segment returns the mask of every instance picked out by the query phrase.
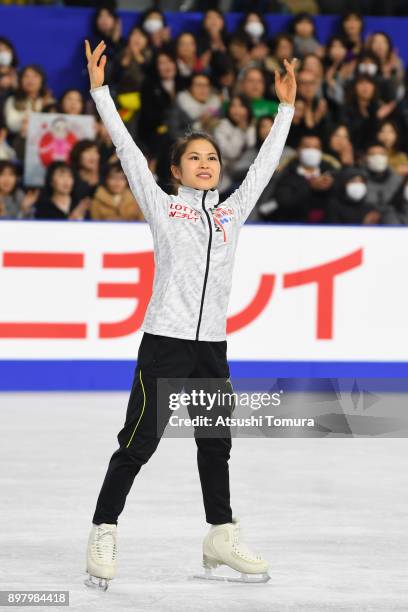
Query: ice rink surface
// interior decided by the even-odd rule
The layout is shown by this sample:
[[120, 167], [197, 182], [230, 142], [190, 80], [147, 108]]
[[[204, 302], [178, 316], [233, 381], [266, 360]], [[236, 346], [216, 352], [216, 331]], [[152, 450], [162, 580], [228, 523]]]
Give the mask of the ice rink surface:
[[209, 526], [205, 523], [193, 439], [163, 439], [149, 463], [138, 474], [119, 522], [118, 543], [118, 574], [105, 594], [84, 587], [86, 545], [94, 507], [110, 456], [117, 447], [116, 435], [123, 425], [128, 393], [74, 393], [0, 394], [1, 444], [1, 518], [0, 577], [1, 589], [69, 590], [72, 611], [125, 612], [323, 612], [377, 612], [408, 611], [408, 451], [406, 438], [233, 438], [230, 466], [233, 513], [241, 519], [246, 542], [270, 561], [272, 578], [268, 584], [254, 585], [192, 581], [187, 578], [201, 568], [201, 542]]

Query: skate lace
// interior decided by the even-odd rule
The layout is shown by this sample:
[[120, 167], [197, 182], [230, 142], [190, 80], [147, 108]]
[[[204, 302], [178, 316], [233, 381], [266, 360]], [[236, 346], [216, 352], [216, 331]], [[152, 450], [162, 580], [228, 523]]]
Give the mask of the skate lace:
[[97, 556], [102, 562], [110, 563], [116, 559], [117, 549], [115, 539], [113, 532], [109, 529], [105, 529], [101, 527], [98, 527], [96, 533], [94, 544], [94, 549]]
[[254, 553], [245, 543], [241, 541], [242, 535], [242, 529], [239, 525], [233, 528], [233, 541], [232, 545], [234, 550], [242, 559], [249, 560], [262, 560], [261, 556]]

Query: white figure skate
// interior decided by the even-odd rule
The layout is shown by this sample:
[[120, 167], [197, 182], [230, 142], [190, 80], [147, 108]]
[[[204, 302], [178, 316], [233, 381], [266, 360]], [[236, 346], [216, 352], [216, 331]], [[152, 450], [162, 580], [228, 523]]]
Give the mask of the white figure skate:
[[103, 523], [99, 525], [92, 524], [91, 531], [89, 537], [87, 551], [87, 565], [86, 570], [90, 575], [84, 582], [86, 586], [104, 591], [106, 591], [109, 585], [109, 580], [113, 579], [116, 573], [117, 545], [117, 525]]
[[[270, 578], [268, 571], [268, 563], [259, 555], [253, 553], [241, 540], [241, 529], [239, 519], [235, 516], [232, 523], [227, 523], [220, 525], [212, 525], [208, 533], [203, 542], [203, 560], [204, 574], [194, 575], [194, 578], [233, 582], [256, 583], [266, 583]], [[237, 575], [220, 575], [214, 572], [215, 568], [220, 565], [226, 565], [239, 574]]]

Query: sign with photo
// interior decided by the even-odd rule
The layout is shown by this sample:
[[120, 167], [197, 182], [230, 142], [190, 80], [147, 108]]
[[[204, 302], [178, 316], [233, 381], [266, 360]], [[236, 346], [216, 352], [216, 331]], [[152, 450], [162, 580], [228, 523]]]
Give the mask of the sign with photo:
[[90, 115], [73, 115], [57, 113], [45, 113], [29, 112], [28, 128], [25, 151], [24, 174], [24, 184], [31, 187], [43, 187], [45, 179], [46, 169], [53, 161], [69, 161], [70, 154], [73, 147], [77, 142], [83, 139], [95, 139], [95, 124], [94, 117]]

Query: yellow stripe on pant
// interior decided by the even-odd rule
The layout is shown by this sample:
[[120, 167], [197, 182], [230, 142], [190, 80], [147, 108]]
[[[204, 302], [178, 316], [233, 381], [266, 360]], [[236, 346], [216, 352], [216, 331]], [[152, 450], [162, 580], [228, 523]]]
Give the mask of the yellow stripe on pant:
[[143, 404], [142, 411], [134, 430], [131, 436], [127, 445], [126, 444], [126, 448], [128, 448], [131, 442], [139, 424], [144, 413], [146, 402], [146, 395], [145, 390], [142, 379], [142, 373], [140, 369], [140, 376], [139, 376], [144, 398], [143, 400]]

